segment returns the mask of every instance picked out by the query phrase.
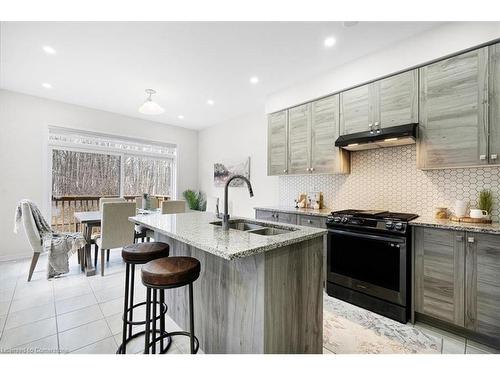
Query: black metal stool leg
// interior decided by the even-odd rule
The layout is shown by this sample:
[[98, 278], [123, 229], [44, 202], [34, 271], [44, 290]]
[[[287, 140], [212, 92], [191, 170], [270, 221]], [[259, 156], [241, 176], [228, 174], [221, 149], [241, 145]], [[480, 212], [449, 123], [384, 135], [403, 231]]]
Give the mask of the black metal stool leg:
[[151, 321], [150, 317], [151, 309], [151, 288], [147, 287], [146, 294], [146, 316], [145, 337], [145, 345], [144, 354], [149, 354], [150, 332], [150, 327]]
[[157, 289], [154, 288], [153, 291], [153, 306], [152, 304], [153, 309], [152, 332], [152, 338], [153, 336], [152, 343], [153, 343], [152, 348], [152, 354], [156, 354], [156, 315], [157, 295]]
[[127, 262], [126, 265], [126, 271], [125, 284], [124, 305], [124, 311], [122, 319], [123, 319], [122, 341], [122, 349], [121, 353], [126, 354], [126, 350], [127, 330], [127, 325], [126, 312], [128, 308], [129, 286], [130, 270], [130, 266]]
[[[134, 306], [134, 300], [135, 280], [135, 264], [130, 265], [131, 269], [131, 273], [130, 292], [130, 307]], [[129, 314], [129, 321], [132, 322], [133, 320], [133, 308], [131, 308]], [[132, 335], [132, 326], [130, 323], [128, 330], [128, 337], [130, 338]]]
[[195, 354], [195, 350], [194, 339], [195, 335], [194, 334], [194, 318], [193, 297], [193, 287], [192, 283], [189, 283], [189, 308], [190, 328], [190, 344], [191, 354]]
[[[165, 299], [165, 292], [163, 289], [159, 291], [160, 295], [160, 329], [161, 335], [163, 335], [165, 331], [165, 313], [163, 307]], [[163, 353], [165, 349], [164, 344], [164, 339], [162, 338], [160, 342], [160, 352]]]

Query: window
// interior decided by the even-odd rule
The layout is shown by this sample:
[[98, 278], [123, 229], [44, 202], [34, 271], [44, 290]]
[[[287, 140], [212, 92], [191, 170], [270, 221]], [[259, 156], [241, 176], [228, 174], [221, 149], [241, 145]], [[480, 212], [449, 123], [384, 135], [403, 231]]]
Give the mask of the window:
[[49, 145], [52, 170], [51, 175], [52, 225], [58, 230], [74, 230], [75, 225], [73, 215], [74, 211], [88, 211], [97, 209], [99, 198], [103, 196], [123, 196], [130, 200], [145, 193], [175, 198], [176, 188], [175, 183], [177, 150], [175, 145], [144, 141], [127, 138], [53, 127], [49, 129]]

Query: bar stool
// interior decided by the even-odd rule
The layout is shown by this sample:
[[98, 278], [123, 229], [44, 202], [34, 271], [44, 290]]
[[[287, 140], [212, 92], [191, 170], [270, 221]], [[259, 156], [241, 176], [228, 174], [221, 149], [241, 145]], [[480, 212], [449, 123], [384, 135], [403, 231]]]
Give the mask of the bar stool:
[[[147, 304], [144, 302], [134, 304], [134, 290], [135, 266], [139, 264], [145, 264], [150, 261], [160, 258], [168, 257], [169, 253], [169, 245], [161, 242], [139, 243], [126, 246], [122, 249], [122, 257], [126, 264], [125, 287], [123, 321], [122, 342], [117, 351], [117, 354], [126, 354], [126, 346], [129, 341], [145, 333], [145, 329], [132, 335], [132, 329], [134, 325], [142, 325], [146, 324], [146, 320], [140, 321], [133, 321], [133, 315], [134, 309]], [[161, 302], [160, 311], [167, 312], [167, 306]], [[160, 319], [158, 315], [155, 320]]]
[[[200, 263], [197, 259], [190, 257], [177, 256], [153, 260], [144, 265], [141, 272], [143, 284], [147, 287], [146, 298], [146, 322], [145, 345], [144, 354], [149, 354], [150, 348], [152, 353], [156, 354], [156, 343], [160, 340], [160, 353], [164, 353], [168, 351], [168, 347], [164, 350], [164, 338], [171, 339], [172, 336], [182, 335], [190, 337], [190, 348], [191, 354], [197, 353], [199, 346], [199, 342], [194, 334], [193, 289], [193, 283], [199, 276], [201, 267]], [[189, 288], [189, 311], [190, 331], [177, 331], [168, 333], [164, 331], [164, 327], [160, 328], [161, 333], [159, 337], [156, 337], [156, 319], [151, 320], [151, 306], [153, 310], [152, 316], [156, 317], [157, 295], [159, 291], [160, 297], [160, 305], [164, 303], [165, 293], [165, 289], [171, 289], [186, 286], [187, 284]], [[166, 311], [162, 310], [160, 313], [160, 322], [164, 321]], [[150, 335], [153, 335], [152, 341]]]

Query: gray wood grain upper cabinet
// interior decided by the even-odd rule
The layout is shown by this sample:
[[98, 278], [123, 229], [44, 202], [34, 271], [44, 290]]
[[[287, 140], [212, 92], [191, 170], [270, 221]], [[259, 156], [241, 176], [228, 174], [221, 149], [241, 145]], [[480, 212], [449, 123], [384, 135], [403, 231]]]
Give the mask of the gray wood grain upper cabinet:
[[289, 141], [288, 152], [288, 174], [302, 174], [310, 172], [310, 146], [311, 108], [311, 104], [308, 103], [289, 109], [288, 137]]
[[415, 311], [460, 326], [464, 327], [464, 298], [465, 250], [464, 233], [447, 230], [422, 227], [414, 227], [415, 280]]
[[310, 171], [313, 173], [348, 173], [350, 166], [348, 152], [334, 146], [335, 142], [339, 135], [339, 94], [318, 100], [312, 103], [311, 112], [311, 146]]
[[341, 93], [341, 122], [340, 126], [342, 135], [388, 127], [401, 125], [418, 122], [418, 70], [411, 70], [358, 87]]
[[472, 51], [437, 62], [424, 67], [420, 68], [420, 93], [419, 136], [417, 161], [419, 169], [473, 166], [488, 164], [487, 142], [488, 124], [488, 46], [480, 49]]
[[465, 320], [466, 328], [473, 330], [477, 332], [495, 337], [500, 340], [500, 235], [477, 233], [467, 233], [466, 264], [466, 309]]
[[268, 175], [281, 175], [287, 173], [288, 143], [287, 134], [288, 136], [288, 120], [287, 118], [288, 112], [286, 110], [268, 115]]
[[373, 85], [369, 84], [354, 88], [340, 93], [340, 132], [342, 135], [355, 133], [369, 130], [369, 124], [373, 123], [372, 105], [373, 89]]
[[381, 80], [374, 83], [375, 87], [376, 105], [373, 105], [374, 115], [374, 126], [387, 127], [395, 126], [413, 123], [418, 123], [418, 71], [417, 69], [398, 74]]
[[489, 164], [500, 164], [500, 44], [496, 44], [489, 47], [489, 70], [488, 75], [489, 81], [488, 85], [489, 89]]

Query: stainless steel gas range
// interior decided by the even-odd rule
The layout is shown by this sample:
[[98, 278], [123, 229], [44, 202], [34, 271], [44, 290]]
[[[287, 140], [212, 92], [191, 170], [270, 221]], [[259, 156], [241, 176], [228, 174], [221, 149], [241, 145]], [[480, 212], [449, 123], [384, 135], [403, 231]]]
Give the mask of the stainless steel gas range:
[[338, 298], [404, 323], [408, 320], [410, 312], [411, 282], [411, 235], [408, 221], [418, 217], [418, 215], [403, 213], [394, 213], [386, 211], [345, 210], [334, 212], [327, 218], [328, 236], [327, 263], [327, 283], [326, 287], [328, 295]]

